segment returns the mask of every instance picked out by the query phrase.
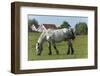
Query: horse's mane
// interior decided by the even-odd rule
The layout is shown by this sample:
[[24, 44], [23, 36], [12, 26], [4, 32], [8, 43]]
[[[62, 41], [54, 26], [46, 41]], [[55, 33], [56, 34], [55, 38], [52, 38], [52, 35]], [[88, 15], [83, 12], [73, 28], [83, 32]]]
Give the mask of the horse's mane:
[[38, 39], [38, 41], [40, 44], [45, 36], [46, 31], [43, 31]]

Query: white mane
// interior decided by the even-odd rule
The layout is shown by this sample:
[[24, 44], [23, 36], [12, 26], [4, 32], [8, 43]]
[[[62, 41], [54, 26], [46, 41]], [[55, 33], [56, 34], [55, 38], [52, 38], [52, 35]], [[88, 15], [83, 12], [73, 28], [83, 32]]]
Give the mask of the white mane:
[[43, 31], [38, 40], [38, 43], [42, 43], [43, 40], [45, 36], [46, 31]]

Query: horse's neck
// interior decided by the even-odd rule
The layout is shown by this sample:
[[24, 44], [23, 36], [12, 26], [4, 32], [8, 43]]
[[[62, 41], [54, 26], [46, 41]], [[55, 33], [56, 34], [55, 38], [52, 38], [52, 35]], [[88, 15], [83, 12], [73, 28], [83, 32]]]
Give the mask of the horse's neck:
[[44, 42], [45, 40], [45, 32], [42, 32], [42, 33], [39, 38], [38, 41], [39, 44], [40, 42], [41, 46]]

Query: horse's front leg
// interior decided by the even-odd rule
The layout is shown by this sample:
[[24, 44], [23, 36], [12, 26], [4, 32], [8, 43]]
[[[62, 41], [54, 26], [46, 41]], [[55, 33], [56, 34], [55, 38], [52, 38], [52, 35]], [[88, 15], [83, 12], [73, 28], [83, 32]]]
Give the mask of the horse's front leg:
[[59, 52], [57, 48], [56, 49], [56, 45], [54, 41], [53, 40], [52, 44], [55, 50], [56, 50], [56, 54], [59, 55]]
[[49, 51], [48, 55], [52, 55], [51, 46], [51, 42], [48, 42], [48, 45]]

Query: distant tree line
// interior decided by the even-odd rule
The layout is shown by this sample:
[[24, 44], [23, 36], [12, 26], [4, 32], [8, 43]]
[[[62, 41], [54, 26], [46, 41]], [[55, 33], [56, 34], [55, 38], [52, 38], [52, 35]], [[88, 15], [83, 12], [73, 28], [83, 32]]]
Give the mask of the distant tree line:
[[[75, 27], [75, 31], [76, 35], [87, 35], [88, 34], [88, 30], [87, 23], [83, 22], [80, 22], [76, 24]], [[29, 19], [28, 22], [28, 29], [31, 30], [30, 26], [31, 27], [34, 23], [34, 25], [38, 25], [38, 21], [35, 19]], [[61, 26], [57, 28], [68, 28], [72, 26], [66, 21], [63, 21], [61, 25], [59, 25]]]
[[[88, 28], [86, 23], [84, 22], [80, 22], [76, 24], [75, 27], [75, 31], [76, 35], [87, 35], [88, 33]], [[63, 28], [68, 28], [72, 26], [66, 21], [64, 21], [61, 25], [60, 27]]]
[[71, 27], [70, 24], [66, 21], [65, 21], [59, 26], [62, 28], [67, 28]]
[[28, 22], [28, 31], [32, 31], [31, 27], [33, 24], [37, 26], [38, 25], [38, 21], [35, 19], [29, 19]]
[[78, 35], [84, 35], [88, 34], [88, 28], [86, 23], [81, 23], [81, 22], [77, 24], [76, 24], [75, 28], [77, 36]]

